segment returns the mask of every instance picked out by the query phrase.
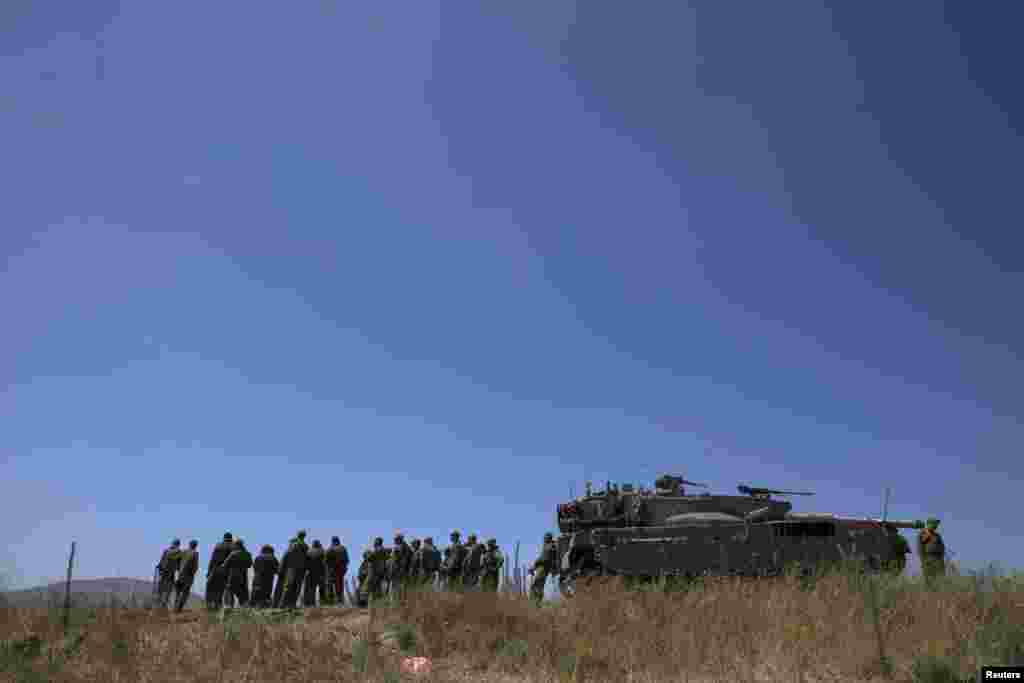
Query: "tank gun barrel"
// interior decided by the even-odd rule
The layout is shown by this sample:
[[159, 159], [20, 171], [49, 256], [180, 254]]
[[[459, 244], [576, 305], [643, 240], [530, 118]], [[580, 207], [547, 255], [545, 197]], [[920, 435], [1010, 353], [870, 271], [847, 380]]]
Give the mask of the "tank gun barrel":
[[849, 515], [835, 515], [836, 521], [845, 522], [863, 522], [881, 525], [886, 525], [901, 529], [922, 529], [926, 526], [922, 520], [910, 520], [884, 519], [865, 517], [860, 517]]
[[738, 485], [737, 490], [742, 494], [760, 497], [774, 495], [814, 495], [814, 492], [776, 490], [767, 488], [757, 487], [752, 487], [745, 485]]

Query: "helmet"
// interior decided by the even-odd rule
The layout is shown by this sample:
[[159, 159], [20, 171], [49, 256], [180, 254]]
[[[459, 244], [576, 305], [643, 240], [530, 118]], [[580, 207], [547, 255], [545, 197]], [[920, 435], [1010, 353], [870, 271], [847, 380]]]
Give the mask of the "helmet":
[[273, 554], [274, 550], [272, 546], [268, 544], [266, 544], [261, 548], [261, 552], [265, 554]]
[[433, 540], [432, 536], [429, 536], [424, 539], [424, 543], [431, 544], [433, 544]]
[[404, 536], [405, 535], [400, 532], [395, 534], [394, 539], [395, 543], [399, 543], [403, 541], [404, 541]]
[[190, 540], [189, 545], [190, 548], [196, 548], [198, 545], [198, 541], [193, 539], [194, 540]]
[[467, 539], [467, 541], [471, 543], [475, 543], [477, 541], [477, 537], [476, 534], [470, 534]]
[[173, 538], [171, 545], [174, 547], [180, 546], [180, 539], [176, 538], [174, 540]]
[[547, 541], [552, 541], [553, 539], [553, 534], [550, 532], [546, 532], [544, 535], [544, 540]]
[[297, 538], [301, 539], [305, 538], [307, 534], [306, 530], [299, 530], [297, 534]]
[[381, 537], [376, 537], [374, 540], [374, 546], [382, 546], [383, 544], [383, 538]]
[[933, 529], [937, 528], [941, 522], [935, 518], [929, 518], [927, 521], [927, 527]]
[[332, 537], [331, 541], [333, 545], [339, 545], [340, 543], [340, 538], [337, 536], [332, 536]]
[[317, 539], [315, 539], [312, 543], [312, 547], [317, 548], [322, 548], [321, 542]]
[[454, 540], [454, 539], [458, 539], [460, 536], [460, 532], [457, 530], [453, 530], [451, 533], [450, 537]]
[[489, 538], [487, 542], [488, 547], [494, 548], [497, 547], [497, 542], [495, 538]]
[[226, 532], [223, 536], [223, 540], [226, 541], [231, 541], [233, 537], [233, 536], [230, 532]]

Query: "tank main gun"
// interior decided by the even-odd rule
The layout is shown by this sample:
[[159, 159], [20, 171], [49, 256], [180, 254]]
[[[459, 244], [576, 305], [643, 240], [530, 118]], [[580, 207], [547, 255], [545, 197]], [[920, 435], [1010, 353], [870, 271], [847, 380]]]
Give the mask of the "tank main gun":
[[800, 491], [793, 491], [777, 490], [759, 487], [752, 487], [745, 485], [738, 485], [737, 490], [741, 493], [759, 499], [768, 499], [773, 495], [782, 495], [786, 496], [797, 495], [805, 495], [803, 496], [816, 495], [812, 492]]

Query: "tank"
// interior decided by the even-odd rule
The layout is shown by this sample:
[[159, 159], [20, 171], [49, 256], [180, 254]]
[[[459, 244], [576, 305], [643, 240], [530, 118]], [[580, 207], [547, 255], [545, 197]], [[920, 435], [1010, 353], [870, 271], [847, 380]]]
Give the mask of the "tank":
[[822, 564], [853, 561], [868, 571], [879, 571], [897, 561], [895, 537], [901, 528], [924, 528], [921, 521], [879, 519], [810, 512], [794, 512], [787, 497], [815, 495], [805, 491], [785, 491], [740, 484], [735, 495], [689, 493], [685, 487], [708, 488], [701, 484], [668, 474], [660, 476], [652, 489], [607, 483], [604, 490], [592, 491], [588, 482], [585, 495], [557, 506], [559, 584], [562, 594], [570, 598], [581, 584], [592, 577], [619, 576], [645, 580], [661, 577], [734, 576], [774, 576], [794, 566], [806, 573]]

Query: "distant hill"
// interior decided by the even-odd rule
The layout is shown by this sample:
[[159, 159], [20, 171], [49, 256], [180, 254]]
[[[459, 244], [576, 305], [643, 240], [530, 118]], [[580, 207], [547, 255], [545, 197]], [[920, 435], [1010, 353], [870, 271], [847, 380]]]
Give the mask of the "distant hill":
[[[73, 580], [71, 584], [72, 603], [76, 606], [87, 607], [109, 606], [113, 604], [121, 606], [145, 606], [152, 597], [153, 585], [151, 581], [129, 578], [102, 578], [98, 579]], [[62, 582], [40, 587], [11, 591], [0, 592], [0, 601], [11, 607], [45, 607], [63, 604], [65, 584]], [[203, 603], [203, 599], [194, 593], [190, 596], [187, 606], [196, 606]]]

